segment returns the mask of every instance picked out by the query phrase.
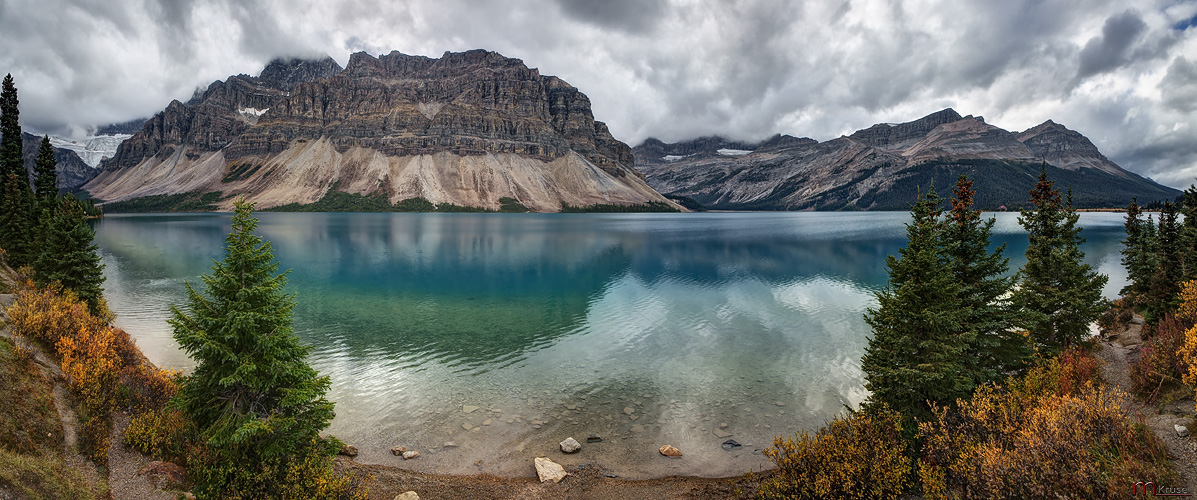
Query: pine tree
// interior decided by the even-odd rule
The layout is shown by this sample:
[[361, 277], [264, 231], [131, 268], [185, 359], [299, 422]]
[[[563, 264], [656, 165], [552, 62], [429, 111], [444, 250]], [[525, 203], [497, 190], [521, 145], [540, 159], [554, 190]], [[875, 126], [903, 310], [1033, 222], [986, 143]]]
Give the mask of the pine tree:
[[972, 181], [962, 174], [953, 191], [954, 195], [943, 232], [944, 250], [949, 260], [948, 267], [959, 289], [961, 323], [960, 330], [973, 333], [973, 341], [966, 350], [964, 360], [975, 384], [993, 383], [1004, 379], [1008, 373], [1023, 368], [1031, 356], [1031, 347], [1025, 336], [1010, 329], [1014, 323], [1014, 311], [1005, 296], [1013, 283], [1013, 277], [1007, 277], [1008, 259], [1003, 257], [1004, 244], [990, 252], [988, 248], [995, 219], [982, 222], [980, 210], [972, 209], [975, 192]]
[[1020, 210], [1019, 222], [1028, 232], [1029, 243], [1025, 254], [1027, 261], [1018, 274], [1018, 286], [1012, 295], [1012, 301], [1020, 310], [1020, 321], [1043, 354], [1053, 355], [1070, 346], [1079, 344], [1089, 330], [1089, 325], [1104, 310], [1105, 302], [1101, 294], [1108, 277], [1098, 273], [1082, 262], [1084, 255], [1079, 246], [1084, 240], [1079, 234], [1082, 230], [1076, 225], [1079, 218], [1071, 203], [1071, 192], [1067, 206], [1063, 203], [1059, 191], [1047, 177], [1045, 165], [1034, 188], [1030, 193], [1033, 210]]
[[941, 246], [943, 224], [940, 220], [940, 200], [933, 189], [911, 206], [912, 221], [906, 225], [908, 242], [900, 251], [900, 257], [887, 256], [889, 283], [885, 289], [876, 293], [879, 307], [867, 311], [864, 318], [874, 331], [861, 362], [867, 389], [872, 393], [863, 406], [867, 410], [886, 406], [908, 417], [923, 419], [931, 415], [928, 403], [949, 404], [972, 393], [973, 382], [961, 358], [973, 340], [969, 332], [961, 332], [961, 287], [950, 270]]
[[3, 176], [4, 181], [0, 191], [0, 242], [0, 246], [5, 250], [7, 263], [14, 269], [33, 264], [37, 256], [37, 246], [35, 242], [35, 229], [32, 224], [33, 201], [30, 195], [27, 178], [10, 173]]
[[54, 155], [54, 150], [48, 136], [44, 136], [39, 149], [39, 153], [36, 160], [35, 171], [35, 192], [39, 199], [43, 201], [52, 200], [57, 196], [58, 192], [56, 182], [56, 168], [57, 164]]
[[[207, 294], [201, 294], [187, 283], [188, 312], [173, 308], [174, 338], [197, 364], [193, 373], [186, 377], [179, 394], [178, 405], [193, 418], [216, 458], [206, 466], [196, 468], [201, 491], [218, 498], [236, 490], [246, 497], [267, 498], [286, 473], [286, 467], [278, 465], [307, 453], [333, 418], [333, 404], [324, 398], [330, 379], [321, 376], [304, 360], [312, 348], [301, 345], [290, 326], [294, 295], [283, 293], [287, 273], [275, 275], [277, 267], [271, 245], [252, 233], [258, 222], [252, 217], [253, 203], [237, 200], [223, 261], [215, 261], [211, 273], [203, 276]], [[336, 451], [321, 449], [329, 455]]]
[[97, 245], [93, 243], [94, 231], [86, 224], [86, 217], [80, 204], [69, 197], [53, 209], [46, 231], [43, 247], [34, 265], [34, 277], [39, 283], [60, 282], [65, 288], [73, 291], [88, 304], [93, 313], [98, 313], [104, 278]]

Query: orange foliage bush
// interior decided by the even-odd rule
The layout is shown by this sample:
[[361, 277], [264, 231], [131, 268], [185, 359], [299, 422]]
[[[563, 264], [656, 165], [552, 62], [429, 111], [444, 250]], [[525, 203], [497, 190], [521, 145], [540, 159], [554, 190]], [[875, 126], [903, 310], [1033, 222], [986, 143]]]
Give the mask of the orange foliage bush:
[[1066, 394], [1046, 392], [1038, 395], [1021, 391], [1028, 389], [1043, 390], [1044, 384], [1023, 385], [1012, 390], [984, 387], [978, 390], [970, 401], [959, 401], [957, 409], [937, 408], [934, 421], [920, 423], [920, 436], [924, 442], [923, 455], [918, 466], [925, 496], [929, 499], [1017, 499], [1061, 496], [1071, 498], [1118, 498], [1127, 494], [1131, 483], [1141, 478], [1174, 484], [1178, 477], [1169, 463], [1163, 443], [1140, 423], [1134, 422], [1120, 409], [1118, 391], [1089, 383]]
[[54, 349], [62, 337], [74, 336], [85, 324], [100, 325], [106, 324], [91, 314], [85, 303], [80, 301], [70, 291], [64, 291], [56, 283], [38, 289], [32, 282], [27, 281], [18, 289], [15, 301], [8, 309], [7, 313], [10, 326], [15, 334], [22, 337], [39, 341]]
[[188, 444], [193, 441], [194, 427], [193, 422], [182, 412], [174, 408], [159, 408], [139, 413], [132, 418], [125, 432], [124, 439], [125, 444], [147, 455], [180, 464], [186, 464], [191, 451]]
[[1186, 332], [1193, 327], [1193, 322], [1178, 315], [1167, 314], [1156, 324], [1144, 329], [1144, 335], [1147, 339], [1139, 350], [1138, 357], [1129, 367], [1129, 374], [1134, 392], [1147, 396], [1150, 401], [1162, 392], [1178, 388], [1189, 371], [1189, 367], [1183, 355]]
[[761, 485], [759, 492], [760, 498], [771, 499], [841, 498], [849, 499], [898, 498], [911, 484], [911, 460], [906, 454], [906, 444], [900, 436], [902, 431], [901, 416], [895, 412], [882, 410], [870, 415], [861, 413], [845, 419], [837, 418], [811, 436], [804, 431], [793, 438], [776, 437], [773, 446], [763, 451], [777, 466], [775, 474]]

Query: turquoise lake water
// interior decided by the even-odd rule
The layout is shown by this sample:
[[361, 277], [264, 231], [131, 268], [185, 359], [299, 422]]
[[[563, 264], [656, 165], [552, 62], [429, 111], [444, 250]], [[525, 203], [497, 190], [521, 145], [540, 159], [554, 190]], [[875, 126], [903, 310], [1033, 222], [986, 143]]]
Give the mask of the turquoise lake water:
[[[358, 446], [361, 460], [435, 472], [531, 475], [534, 456], [548, 456], [564, 464], [597, 463], [625, 478], [677, 475], [730, 476], [770, 466], [760, 452], [776, 435], [814, 429], [866, 396], [859, 364], [870, 331], [861, 316], [886, 282], [884, 259], [904, 245], [906, 212], [835, 213], [561, 214], [337, 214], [261, 213], [258, 233], [272, 242], [282, 269], [290, 269], [288, 290], [296, 293], [295, 333], [314, 348], [310, 363], [331, 379], [338, 414], [328, 432]], [[185, 304], [184, 280], [196, 284], [221, 254], [230, 214], [111, 215], [95, 223], [106, 274], [105, 292], [118, 320], [153, 362], [186, 370], [191, 364], [170, 338], [169, 306]], [[1082, 213], [1087, 261], [1111, 279], [1104, 292], [1111, 298], [1126, 281], [1120, 262], [1122, 213]], [[1013, 213], [996, 214], [995, 244], [1005, 243], [1012, 270], [1022, 265], [1026, 239]], [[583, 443], [590, 434], [604, 438], [575, 455], [561, 455], [556, 444], [570, 435]], [[424, 456], [406, 462], [388, 452], [396, 445], [419, 450]], [[686, 457], [675, 461], [655, 454], [663, 443], [679, 447]], [[729, 452], [719, 445], [729, 438], [744, 445]]]

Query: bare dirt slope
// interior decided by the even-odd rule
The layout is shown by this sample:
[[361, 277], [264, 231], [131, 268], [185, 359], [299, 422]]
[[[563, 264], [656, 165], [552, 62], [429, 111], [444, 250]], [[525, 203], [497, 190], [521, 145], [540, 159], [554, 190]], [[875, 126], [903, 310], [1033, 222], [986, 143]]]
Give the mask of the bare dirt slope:
[[[1123, 408], [1133, 417], [1141, 420], [1165, 443], [1170, 457], [1183, 482], [1181, 486], [1189, 492], [1197, 493], [1197, 442], [1193, 436], [1181, 438], [1176, 433], [1174, 425], [1182, 425], [1197, 433], [1193, 423], [1195, 403], [1191, 397], [1165, 404], [1150, 405], [1141, 398], [1133, 395], [1129, 371], [1130, 364], [1137, 360], [1142, 342], [1142, 325], [1131, 323], [1120, 332], [1101, 342], [1102, 347], [1097, 354], [1102, 361], [1103, 378], [1111, 385], [1120, 389], [1125, 393]], [[1142, 321], [1141, 317], [1136, 316], [1136, 321]], [[1143, 478], [1145, 482], [1154, 478]]]

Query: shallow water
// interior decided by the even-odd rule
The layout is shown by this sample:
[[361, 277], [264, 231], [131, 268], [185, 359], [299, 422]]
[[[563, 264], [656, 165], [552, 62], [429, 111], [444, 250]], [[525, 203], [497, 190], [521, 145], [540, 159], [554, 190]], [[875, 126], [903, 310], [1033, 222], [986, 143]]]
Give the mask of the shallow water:
[[[770, 466], [760, 452], [777, 435], [815, 428], [866, 396], [859, 364], [869, 332], [862, 315], [886, 280], [884, 259], [904, 245], [905, 212], [841, 213], [559, 214], [260, 214], [259, 233], [269, 239], [296, 295], [295, 332], [314, 348], [310, 363], [330, 378], [338, 415], [328, 431], [361, 449], [359, 460], [438, 472], [531, 475], [531, 458], [547, 455], [564, 464], [597, 463], [624, 477], [639, 478], [679, 474], [714, 476], [738, 474]], [[184, 280], [197, 284], [222, 252], [229, 214], [109, 216], [97, 223], [97, 237], [106, 267], [106, 294], [117, 319], [154, 363], [187, 369], [191, 363], [172, 341], [167, 320], [170, 306], [185, 304]], [[1105, 293], [1111, 297], [1126, 281], [1120, 264], [1121, 214], [1082, 213], [1087, 261], [1112, 277]], [[995, 244], [1005, 243], [1012, 270], [1020, 266], [1027, 241], [1013, 214], [997, 214]], [[582, 453], [563, 457], [555, 445], [569, 435], [584, 443]], [[387, 451], [398, 444], [421, 451], [421, 458], [405, 462]], [[686, 457], [673, 461], [655, 453], [663, 443], [679, 447]], [[744, 446], [728, 451], [719, 445], [729, 438]], [[602, 436], [602, 443], [585, 444], [588, 435]]]

